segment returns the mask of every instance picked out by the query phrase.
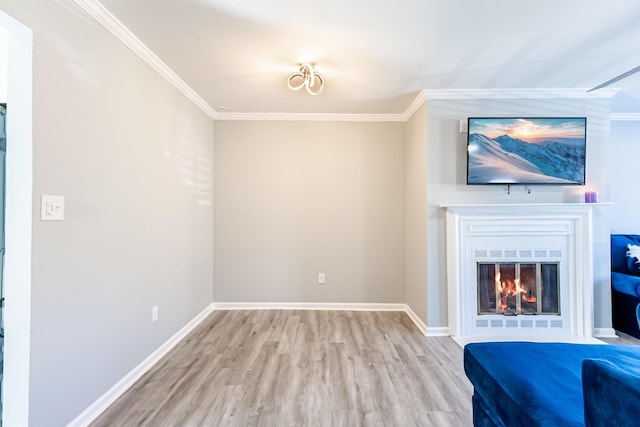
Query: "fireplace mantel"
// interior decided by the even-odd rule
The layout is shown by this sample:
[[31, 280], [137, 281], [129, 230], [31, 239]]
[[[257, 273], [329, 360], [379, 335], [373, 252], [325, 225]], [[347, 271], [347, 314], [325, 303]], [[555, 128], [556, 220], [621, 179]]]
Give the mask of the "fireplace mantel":
[[447, 209], [451, 208], [454, 209], [459, 208], [463, 209], [470, 208], [476, 208], [485, 209], [494, 208], [498, 209], [504, 207], [508, 208], [512, 207], [525, 208], [527, 207], [532, 208], [547, 208], [555, 210], [564, 209], [571, 209], [581, 207], [591, 208], [595, 206], [599, 206], [612, 205], [612, 203], [606, 202], [600, 202], [596, 203], [488, 203], [484, 204], [480, 203], [472, 204], [441, 204], [440, 207]]
[[[597, 204], [575, 203], [550, 203], [544, 204], [460, 204], [443, 205], [447, 213], [447, 267], [449, 326], [451, 336], [459, 342], [514, 339], [579, 341], [592, 339], [593, 331], [592, 208]], [[559, 262], [562, 280], [561, 316], [518, 316], [508, 317], [499, 314], [480, 317], [477, 306], [477, 261], [479, 256], [490, 260], [502, 257], [511, 259], [519, 253], [539, 252], [550, 256]]]

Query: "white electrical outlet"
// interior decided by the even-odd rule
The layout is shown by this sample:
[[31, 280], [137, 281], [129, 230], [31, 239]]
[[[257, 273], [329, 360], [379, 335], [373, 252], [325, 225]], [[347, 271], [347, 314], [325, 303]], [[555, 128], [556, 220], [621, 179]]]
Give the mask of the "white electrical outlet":
[[157, 305], [152, 307], [152, 322], [154, 322], [158, 320], [158, 307]]
[[459, 122], [459, 129], [460, 133], [464, 133], [468, 131], [468, 123], [466, 119], [461, 119]]
[[325, 273], [319, 273], [318, 276], [318, 283], [321, 284], [325, 284], [326, 276], [325, 278]]

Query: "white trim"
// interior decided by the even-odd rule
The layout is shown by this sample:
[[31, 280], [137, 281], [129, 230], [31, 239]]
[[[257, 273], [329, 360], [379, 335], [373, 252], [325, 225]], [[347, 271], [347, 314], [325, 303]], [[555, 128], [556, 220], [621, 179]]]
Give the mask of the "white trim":
[[412, 309], [408, 304], [405, 304], [405, 312], [423, 335], [427, 336], [428, 329], [426, 325]]
[[216, 120], [242, 120], [287, 121], [349, 121], [356, 122], [360, 121], [371, 122], [405, 122], [410, 119], [417, 109], [426, 102], [425, 91], [419, 91], [414, 99], [404, 112], [400, 114], [370, 114], [326, 113], [221, 113], [217, 113]]
[[168, 66], [158, 57], [101, 3], [97, 0], [73, 0], [77, 5], [93, 18], [182, 93], [207, 115], [214, 120], [245, 120], [318, 121], [351, 121], [390, 122], [407, 121], [416, 110], [428, 99], [494, 99], [517, 98], [531, 99], [548, 98], [612, 98], [619, 90], [608, 88], [587, 93], [588, 88], [580, 89], [546, 88], [536, 89], [434, 89], [420, 91], [416, 97], [403, 113], [397, 114], [331, 114], [309, 113], [224, 113], [218, 112], [212, 107]]
[[291, 303], [283, 302], [253, 303], [249, 302], [214, 302], [213, 306], [215, 310], [329, 310], [352, 311], [406, 311], [406, 304], [381, 303], [313, 303], [295, 302]]
[[156, 363], [184, 338], [208, 316], [213, 310], [213, 304], [210, 304], [163, 344], [127, 374], [105, 393], [67, 425], [67, 427], [82, 427], [87, 426], [93, 421], [113, 403], [118, 398], [126, 391]]
[[120, 21], [97, 0], [74, 0], [74, 2], [118, 39], [127, 47], [183, 94], [212, 119], [216, 119], [218, 115], [216, 111], [187, 84], [168, 66], [158, 57], [139, 39]]
[[364, 114], [320, 113], [217, 113], [216, 120], [227, 121], [247, 121], [251, 120], [258, 121], [323, 121], [380, 122], [399, 122], [406, 121], [405, 114]]
[[30, 357], [31, 353], [31, 272], [32, 237], [33, 152], [32, 93], [33, 69], [33, 34], [31, 30], [0, 10], [0, 23], [8, 32], [8, 75], [7, 102], [11, 115], [7, 122], [7, 132], [10, 142], [7, 147], [6, 180], [6, 251], [4, 276], [6, 304], [5, 311], [5, 325], [7, 332], [5, 340], [3, 391], [4, 405], [2, 416], [2, 426], [29, 426]]
[[619, 89], [603, 89], [589, 93], [586, 89], [543, 88], [539, 89], [526, 88], [524, 89], [430, 89], [419, 91], [415, 98], [402, 114], [333, 114], [297, 113], [217, 113], [216, 120], [236, 120], [295, 121], [353, 121], [384, 122], [400, 121], [405, 122], [410, 119], [417, 109], [429, 100], [481, 99], [609, 99], [618, 93]]
[[579, 89], [556, 88], [525, 88], [523, 89], [448, 89], [425, 90], [424, 94], [427, 100], [462, 99], [580, 99], [611, 98], [617, 94], [620, 89], [603, 89], [592, 92], [587, 92], [588, 89], [578, 88]]
[[449, 328], [447, 327], [427, 327], [426, 331], [425, 336], [432, 337], [446, 336], [450, 336]]
[[611, 113], [610, 116], [610, 120], [613, 121], [640, 121], [640, 113]]
[[[593, 337], [593, 290], [583, 284], [593, 283], [593, 269], [592, 204], [567, 203], [563, 204], [530, 204], [460, 205], [447, 207], [446, 220], [449, 325], [452, 336], [462, 340], [487, 335], [503, 336], [509, 334], [519, 335], [528, 339], [533, 335], [547, 336], [551, 334], [558, 336], [589, 338]], [[478, 300], [469, 291], [468, 286], [475, 286], [477, 272], [475, 261], [481, 259], [492, 260], [517, 259], [519, 254], [509, 255], [502, 252], [503, 248], [523, 250], [554, 250], [558, 253], [547, 257], [560, 261], [560, 280], [564, 282], [560, 299], [562, 315], [537, 315], [535, 323], [525, 326], [522, 319], [510, 319], [516, 322], [511, 328], [500, 315], [486, 315], [481, 325], [476, 314]], [[560, 326], [550, 330], [548, 320], [560, 322]], [[529, 246], [517, 246], [521, 241], [531, 242]], [[538, 329], [538, 322], [543, 326]]]
[[405, 312], [413, 322], [421, 333], [426, 336], [449, 336], [448, 328], [427, 328], [424, 323], [407, 304], [389, 303], [304, 303], [300, 302], [290, 303], [276, 303], [224, 302], [213, 303], [214, 310], [324, 310], [347, 311], [398, 311]]
[[217, 113], [216, 120], [235, 120], [296, 121], [348, 121], [389, 122], [398, 121], [405, 122], [410, 119], [417, 109], [429, 100], [480, 99], [608, 99], [617, 94], [618, 89], [603, 89], [589, 93], [586, 89], [574, 89], [552, 88], [530, 89], [431, 89], [419, 91], [415, 98], [402, 114], [334, 114], [298, 113]]
[[597, 338], [620, 338], [615, 334], [615, 329], [611, 328], [593, 328], [593, 336]]
[[413, 101], [407, 108], [402, 115], [404, 120], [404, 121], [408, 121], [417, 110], [425, 103], [427, 99], [425, 91], [420, 91], [417, 95]]
[[444, 327], [427, 328], [420, 319], [407, 304], [395, 303], [264, 303], [253, 303], [220, 302], [212, 303], [127, 374], [106, 392], [67, 425], [67, 427], [86, 427], [108, 408], [155, 364], [204, 320], [212, 312], [218, 310], [322, 310], [347, 311], [397, 311], [406, 313], [423, 335], [428, 336], [449, 336], [448, 328]]

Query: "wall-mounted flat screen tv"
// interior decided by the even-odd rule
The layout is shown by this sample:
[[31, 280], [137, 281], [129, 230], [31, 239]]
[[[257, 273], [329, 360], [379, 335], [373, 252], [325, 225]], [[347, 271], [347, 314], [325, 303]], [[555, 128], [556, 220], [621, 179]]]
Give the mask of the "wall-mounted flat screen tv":
[[537, 117], [497, 118], [485, 118], [468, 118], [467, 171], [467, 184], [472, 185], [492, 184], [511, 185], [583, 185], [585, 181], [586, 147], [586, 118], [541, 118]]

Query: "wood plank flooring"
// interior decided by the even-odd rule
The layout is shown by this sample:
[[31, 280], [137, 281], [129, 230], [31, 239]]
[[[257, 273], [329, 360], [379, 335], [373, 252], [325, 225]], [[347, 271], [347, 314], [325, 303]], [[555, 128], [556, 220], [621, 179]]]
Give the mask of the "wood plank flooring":
[[615, 331], [618, 338], [599, 338], [603, 341], [609, 344], [616, 345], [640, 345], [640, 340], [632, 336], [619, 331]]
[[350, 426], [471, 426], [471, 402], [472, 388], [463, 371], [462, 350], [448, 337], [423, 337], [405, 313], [399, 312], [304, 311], [215, 311], [93, 423], [91, 427], [114, 426]]

